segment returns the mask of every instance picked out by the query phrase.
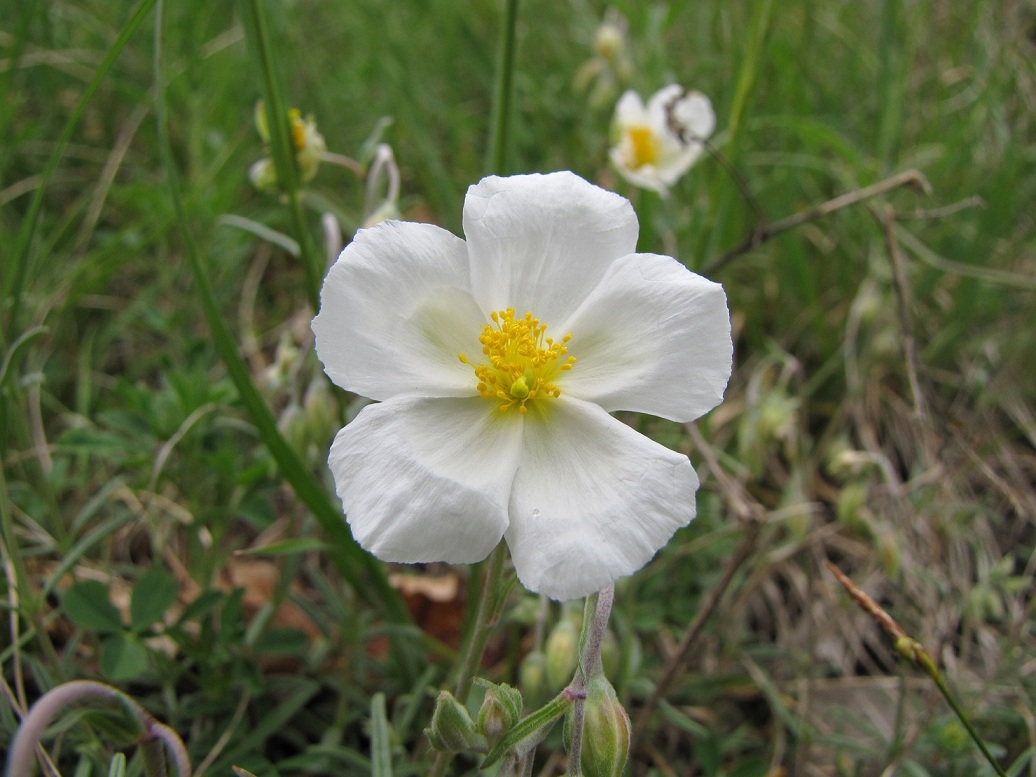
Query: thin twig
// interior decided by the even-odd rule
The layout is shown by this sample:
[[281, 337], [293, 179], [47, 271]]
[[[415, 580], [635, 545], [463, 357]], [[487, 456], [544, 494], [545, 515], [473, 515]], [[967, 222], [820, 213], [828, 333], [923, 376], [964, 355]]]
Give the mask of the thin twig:
[[748, 237], [739, 244], [705, 266], [702, 272], [706, 275], [713, 274], [739, 256], [757, 248], [776, 236], [809, 222], [901, 187], [908, 186], [926, 194], [931, 191], [930, 185], [921, 172], [911, 169], [897, 174], [869, 186], [851, 191], [812, 207], [806, 209], [774, 223], [757, 225]]
[[896, 237], [895, 216], [890, 206], [886, 206], [881, 217], [886, 247], [893, 272], [893, 285], [897, 303], [897, 309], [903, 336], [908, 379], [914, 403], [915, 414], [920, 422], [926, 422], [928, 415], [925, 400], [921, 390], [918, 374], [918, 359], [915, 336], [909, 313], [909, 288], [903, 260]]
[[986, 203], [981, 197], [976, 195], [944, 206], [930, 209], [923, 209], [919, 208], [911, 211], [895, 211], [895, 217], [897, 221], [910, 220], [936, 220], [951, 216], [968, 209], [985, 207]]
[[831, 561], [825, 559], [824, 563], [828, 570], [835, 576], [852, 599], [877, 622], [893, 641], [895, 651], [927, 674], [935, 684], [938, 689], [982, 754], [1000, 777], [1006, 777], [1006, 773], [973, 726], [942, 676], [934, 659], [921, 643], [909, 636], [890, 615], [865, 592], [861, 589]]

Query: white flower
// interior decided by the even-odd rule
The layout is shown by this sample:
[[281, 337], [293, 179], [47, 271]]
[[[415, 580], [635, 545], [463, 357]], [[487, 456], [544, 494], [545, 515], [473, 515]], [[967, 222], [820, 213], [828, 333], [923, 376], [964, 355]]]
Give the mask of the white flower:
[[626, 91], [617, 103], [613, 125], [616, 140], [609, 156], [620, 173], [633, 184], [667, 194], [669, 189], [695, 162], [705, 149], [703, 143], [715, 130], [715, 116], [709, 99], [698, 91], [687, 92], [679, 85], [670, 85], [658, 91], [650, 98], [646, 107], [637, 92]]
[[646, 412], [677, 421], [693, 420], [720, 402], [730, 374], [733, 348], [723, 287], [694, 274], [670, 257], [634, 253], [639, 226], [629, 201], [566, 172], [486, 179], [468, 189], [463, 214], [465, 241], [434, 225], [390, 221], [359, 232], [328, 273], [314, 325], [317, 352], [330, 378], [344, 388], [375, 400], [336, 436], [328, 461], [355, 538], [368, 550], [387, 561], [469, 563], [483, 559], [504, 537], [521, 581], [528, 588], [562, 600], [585, 596], [644, 565], [678, 528], [692, 520], [698, 479], [687, 457], [655, 443], [608, 414], [620, 410]]

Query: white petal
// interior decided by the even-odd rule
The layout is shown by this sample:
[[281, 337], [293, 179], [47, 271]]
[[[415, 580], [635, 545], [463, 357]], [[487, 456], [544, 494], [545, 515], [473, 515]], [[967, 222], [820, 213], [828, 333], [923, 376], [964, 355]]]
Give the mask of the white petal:
[[584, 597], [643, 566], [677, 529], [687, 524], [695, 515], [694, 495], [699, 481], [687, 458], [651, 441], [589, 403], [561, 398], [552, 401], [542, 417], [526, 416], [525, 442], [511, 500], [511, 523], [505, 535], [519, 578], [526, 588], [562, 600]]
[[710, 100], [702, 93], [694, 91], [688, 93], [673, 104], [671, 111], [673, 123], [680, 130], [679, 134], [684, 142], [707, 139], [714, 132], [716, 124], [716, 117]]
[[550, 174], [487, 178], [469, 188], [465, 201], [463, 219], [470, 257], [473, 294], [487, 314], [513, 306], [519, 314], [529, 311], [551, 328], [566, 320], [590, 290], [595, 287], [611, 263], [634, 250], [639, 229], [635, 213], [628, 200], [593, 185], [568, 171]]
[[674, 143], [662, 152], [656, 172], [659, 178], [665, 185], [670, 186], [686, 173], [702, 155], [704, 151], [704, 147], [701, 143], [695, 142], [685, 146]]
[[453, 399], [396, 399], [368, 406], [336, 436], [328, 459], [348, 521], [359, 544], [385, 561], [470, 563], [484, 559], [500, 540], [507, 525], [508, 497], [518, 463], [521, 444], [521, 422], [516, 413], [500, 414], [495, 404], [479, 398]]
[[729, 315], [722, 286], [693, 273], [670, 257], [648, 254], [635, 254], [617, 262], [565, 327], [573, 336], [567, 347], [577, 361], [561, 382], [562, 393], [600, 404], [606, 411], [627, 410], [649, 413], [677, 421], [691, 421], [720, 403], [731, 372], [732, 346]]
[[467, 252], [464, 241], [434, 225], [389, 221], [358, 232], [326, 276], [321, 295], [321, 308], [313, 323], [317, 352], [330, 378], [343, 388], [380, 401], [395, 396], [462, 396], [474, 394], [476, 382], [470, 366], [460, 363], [459, 353], [481, 353], [478, 337], [486, 320], [470, 294]]
[[648, 115], [640, 95], [632, 90], [627, 90], [620, 98], [616, 105], [614, 121], [616, 126], [622, 128], [630, 126], [644, 125], [648, 124]]
[[624, 146], [630, 142], [624, 139], [621, 144], [610, 149], [610, 159], [620, 174], [629, 182], [640, 187], [656, 191], [663, 196], [668, 196], [668, 184], [662, 178], [657, 167], [653, 165], [645, 165], [635, 168], [629, 167], [628, 160], [632, 157], [632, 153]]

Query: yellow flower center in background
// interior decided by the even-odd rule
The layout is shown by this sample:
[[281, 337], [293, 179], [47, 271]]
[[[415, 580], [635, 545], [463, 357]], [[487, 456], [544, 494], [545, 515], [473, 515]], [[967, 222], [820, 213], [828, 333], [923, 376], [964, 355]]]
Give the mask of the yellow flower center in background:
[[299, 109], [290, 109], [289, 116], [292, 138], [296, 152], [302, 151], [306, 146], [306, 128], [305, 123], [302, 119]]
[[627, 132], [632, 148], [632, 163], [630, 167], [634, 169], [647, 165], [654, 165], [659, 155], [659, 145], [657, 137], [650, 127], [644, 126], [635, 126], [629, 128]]
[[461, 362], [472, 366], [478, 380], [477, 389], [481, 397], [501, 400], [500, 412], [504, 412], [515, 406], [523, 416], [527, 411], [527, 403], [536, 399], [560, 396], [560, 390], [554, 381], [561, 372], [570, 370], [576, 359], [572, 356], [566, 356], [571, 335], [567, 333], [559, 343], [544, 335], [548, 327], [528, 312], [521, 318], [516, 318], [514, 308], [491, 313], [492, 323], [486, 325], [479, 339], [486, 362], [476, 366], [464, 353], [459, 355]]

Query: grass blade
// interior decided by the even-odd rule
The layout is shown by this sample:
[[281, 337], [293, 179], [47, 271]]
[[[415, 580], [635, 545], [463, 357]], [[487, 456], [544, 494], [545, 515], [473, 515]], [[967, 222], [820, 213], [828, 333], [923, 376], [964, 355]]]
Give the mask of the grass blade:
[[[230, 331], [221, 314], [205, 264], [188, 225], [177, 174], [173, 160], [164, 85], [162, 78], [161, 10], [156, 19], [155, 68], [159, 144], [169, 192], [184, 245], [184, 252], [194, 280], [197, 294], [218, 352], [261, 438], [298, 497], [309, 509], [333, 544], [331, 557], [340, 573], [360, 596], [369, 601], [381, 600], [389, 618], [398, 622], [409, 622], [409, 617], [398, 594], [391, 587], [380, 565], [354, 541], [341, 515], [315, 477], [305, 466], [281, 434], [273, 416], [255, 385]], [[373, 583], [374, 596], [368, 583]]]

